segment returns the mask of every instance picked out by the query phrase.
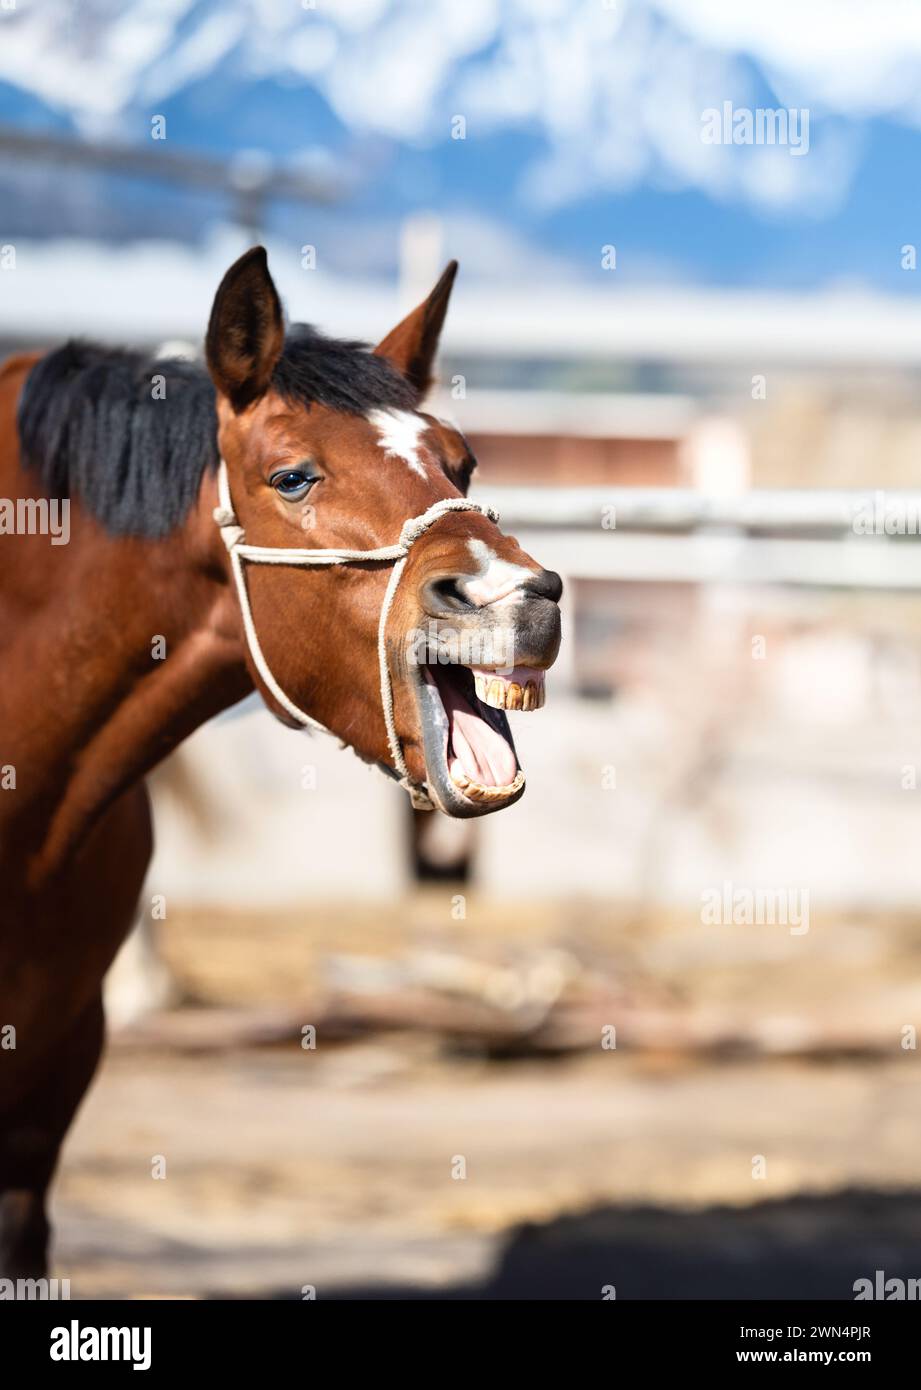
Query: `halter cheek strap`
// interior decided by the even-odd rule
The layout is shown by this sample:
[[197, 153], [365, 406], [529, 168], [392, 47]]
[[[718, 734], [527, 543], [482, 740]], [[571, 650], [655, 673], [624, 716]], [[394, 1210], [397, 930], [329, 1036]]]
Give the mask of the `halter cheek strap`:
[[354, 550], [342, 548], [312, 549], [264, 547], [246, 544], [243, 531], [234, 512], [225, 461], [221, 459], [217, 476], [219, 504], [212, 512], [231, 560], [231, 566], [241, 611], [248, 650], [261, 679], [279, 705], [299, 724], [327, 733], [332, 732], [292, 701], [276, 680], [263, 653], [254, 624], [245, 575], [245, 563], [314, 566], [375, 562], [393, 563], [380, 614], [377, 644], [382, 708], [390, 752], [400, 785], [409, 793], [413, 806], [418, 809], [435, 809], [425, 786], [414, 781], [410, 776], [395, 722], [392, 685], [386, 647], [387, 622], [410, 550], [414, 543], [445, 515], [452, 512], [479, 512], [497, 523], [499, 515], [492, 509], [463, 498], [450, 498], [437, 501], [423, 513], [405, 521], [397, 544], [366, 550]]

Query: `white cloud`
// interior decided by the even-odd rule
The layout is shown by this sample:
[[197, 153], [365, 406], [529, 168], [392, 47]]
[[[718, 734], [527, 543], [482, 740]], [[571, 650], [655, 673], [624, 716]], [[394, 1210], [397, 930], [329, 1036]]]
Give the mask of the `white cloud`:
[[[711, 195], [780, 207], [828, 208], [845, 192], [858, 156], [860, 123], [867, 114], [885, 114], [921, 126], [921, 4], [896, 0], [680, 0], [582, 0], [398, 0], [336, 0], [313, 9], [266, 0], [124, 0], [115, 8], [105, 0], [44, 0], [0, 17], [0, 77], [26, 87], [91, 131], [117, 131], [123, 112], [138, 100], [154, 108], [157, 99], [220, 66], [232, 49], [241, 74], [315, 83], [347, 127], [423, 146], [445, 139], [452, 115], [464, 114], [470, 142], [486, 133], [516, 129], [538, 137], [540, 150], [521, 174], [519, 193], [538, 207], [551, 208], [592, 193], [627, 190], [647, 181], [665, 187], [698, 187]], [[748, 61], [759, 68], [780, 102], [813, 108], [813, 139], [808, 159], [756, 147], [712, 147], [700, 141], [700, 113], [726, 99], [746, 100]]]
[[757, 0], [652, 0], [658, 10], [679, 23], [683, 30], [699, 41], [723, 51], [748, 54], [784, 81], [794, 80], [812, 94], [812, 99], [842, 113], [899, 112], [912, 92], [917, 92], [921, 52], [921, 5], [898, 0], [772, 0], [769, 5]]

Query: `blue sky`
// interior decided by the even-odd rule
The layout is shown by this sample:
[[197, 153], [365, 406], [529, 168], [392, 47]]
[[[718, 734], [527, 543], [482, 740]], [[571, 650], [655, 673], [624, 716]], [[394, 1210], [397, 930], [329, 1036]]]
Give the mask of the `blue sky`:
[[[321, 242], [342, 269], [395, 270], [400, 222], [410, 212], [435, 209], [444, 220], [446, 250], [463, 256], [467, 273], [506, 280], [589, 279], [600, 274], [601, 247], [615, 244], [623, 283], [677, 283], [795, 289], [854, 283], [896, 294], [918, 293], [918, 274], [901, 269], [900, 247], [921, 240], [921, 10], [900, 0], [771, 0], [585, 0], [576, 4], [553, 0], [317, 0], [314, 9], [254, 0], [87, 0], [78, 8], [64, 0], [20, 1], [15, 11], [0, 12], [0, 122], [146, 143], [152, 113], [165, 114], [170, 148], [195, 148], [222, 155], [256, 147], [288, 162], [319, 153], [341, 171], [347, 194], [334, 210], [273, 207], [270, 228], [277, 235]], [[172, 236], [189, 241], [204, 237], [222, 210], [216, 201], [84, 174], [9, 173], [2, 173], [4, 235]], [[789, 107], [809, 112], [809, 151], [797, 157], [789, 148], [706, 144], [701, 137], [702, 112], [726, 101], [738, 109]], [[452, 120], [466, 120], [466, 139], [452, 139]]]

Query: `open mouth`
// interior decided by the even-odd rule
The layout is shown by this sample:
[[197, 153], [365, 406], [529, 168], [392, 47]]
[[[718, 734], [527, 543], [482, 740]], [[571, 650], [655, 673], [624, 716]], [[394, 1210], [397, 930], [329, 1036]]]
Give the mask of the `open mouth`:
[[518, 761], [505, 710], [533, 711], [544, 704], [544, 671], [518, 666], [508, 673], [453, 664], [435, 664], [419, 667], [415, 687], [422, 729], [428, 788], [432, 798], [443, 812], [454, 817], [479, 816], [515, 803], [524, 792], [525, 778]]

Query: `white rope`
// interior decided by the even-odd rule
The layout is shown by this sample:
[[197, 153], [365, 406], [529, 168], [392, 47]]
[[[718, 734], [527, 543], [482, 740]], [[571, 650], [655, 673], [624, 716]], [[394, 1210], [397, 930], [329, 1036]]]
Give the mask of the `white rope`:
[[287, 695], [274, 677], [260, 645], [251, 609], [244, 569], [245, 563], [283, 564], [299, 566], [317, 566], [363, 562], [394, 562], [381, 609], [377, 641], [382, 709], [390, 751], [400, 784], [408, 792], [416, 809], [434, 809], [425, 786], [414, 782], [409, 773], [395, 721], [392, 683], [387, 655], [386, 632], [388, 619], [411, 546], [442, 517], [450, 512], [473, 511], [481, 513], [498, 523], [498, 515], [493, 509], [462, 498], [448, 498], [437, 501], [423, 513], [406, 521], [397, 544], [368, 550], [356, 550], [343, 548], [309, 549], [266, 547], [244, 544], [244, 534], [233, 508], [226, 465], [222, 458], [218, 470], [218, 505], [212, 513], [230, 557], [249, 652], [260, 677], [279, 705], [299, 724], [330, 734], [326, 726], [298, 707]]

